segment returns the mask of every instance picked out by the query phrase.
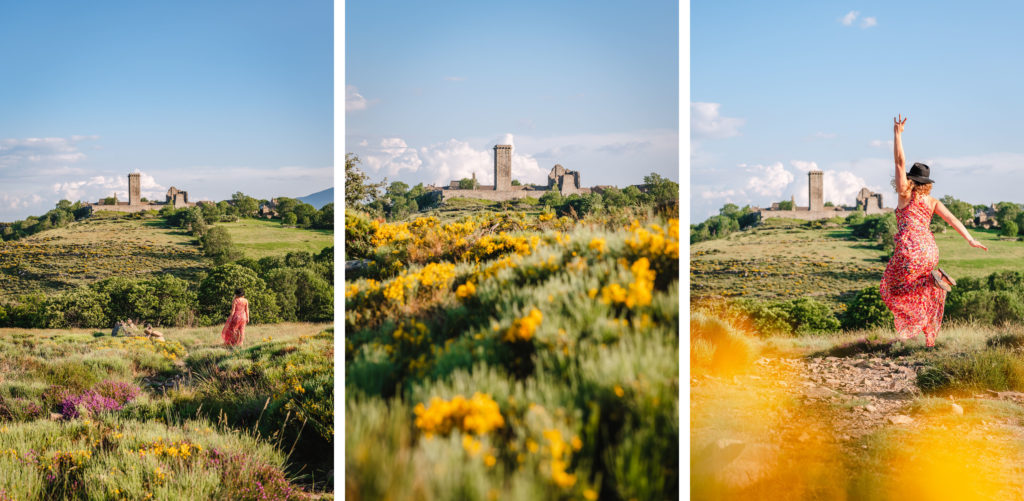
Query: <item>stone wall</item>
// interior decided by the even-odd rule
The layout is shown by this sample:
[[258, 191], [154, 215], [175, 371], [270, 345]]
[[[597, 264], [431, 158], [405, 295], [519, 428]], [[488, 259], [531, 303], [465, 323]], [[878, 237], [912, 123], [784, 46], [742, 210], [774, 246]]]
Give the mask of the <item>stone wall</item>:
[[[760, 219], [777, 218], [787, 218], [803, 220], [814, 220], [827, 219], [838, 216], [844, 218], [856, 212], [856, 209], [823, 210], [819, 211], [801, 210], [774, 210], [764, 209], [759, 211]], [[890, 208], [876, 209], [867, 211], [867, 214], [879, 214], [894, 211]]]
[[471, 198], [488, 200], [493, 201], [503, 201], [512, 200], [529, 197], [539, 198], [546, 192], [542, 191], [524, 190], [524, 189], [504, 191], [484, 190], [456, 190], [446, 189], [440, 191], [441, 201], [453, 198]]

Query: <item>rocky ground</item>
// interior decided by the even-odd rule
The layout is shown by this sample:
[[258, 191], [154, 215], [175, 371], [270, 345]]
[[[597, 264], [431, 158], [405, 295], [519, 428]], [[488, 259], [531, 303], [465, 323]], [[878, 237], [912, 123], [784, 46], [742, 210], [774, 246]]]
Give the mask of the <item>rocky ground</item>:
[[[848, 357], [820, 356], [792, 358], [762, 356], [746, 373], [727, 378], [703, 375], [691, 378], [691, 459], [694, 470], [691, 481], [707, 474], [718, 491], [713, 495], [694, 493], [697, 498], [741, 498], [759, 495], [765, 478], [780, 476], [778, 464], [813, 463], [823, 470], [809, 481], [793, 472], [785, 473], [776, 482], [788, 485], [802, 481], [811, 498], [828, 498], [841, 492], [827, 490], [852, 467], [856, 469], [856, 457], [867, 452], [868, 436], [885, 427], [914, 428], [927, 425], [911, 411], [911, 403], [922, 394], [916, 385], [917, 374], [926, 364], [913, 356], [882, 356], [856, 354]], [[1024, 430], [1015, 422], [981, 422], [969, 428], [968, 434], [1010, 434], [1024, 439]], [[986, 392], [973, 398], [1024, 401], [1024, 392]], [[966, 403], [949, 400], [948, 415], [963, 415]]]

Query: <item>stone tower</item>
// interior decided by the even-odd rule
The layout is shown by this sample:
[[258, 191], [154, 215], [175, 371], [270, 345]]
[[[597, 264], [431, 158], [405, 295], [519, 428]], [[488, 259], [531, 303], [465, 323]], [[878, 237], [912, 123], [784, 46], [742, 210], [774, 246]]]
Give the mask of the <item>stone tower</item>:
[[808, 173], [809, 179], [809, 211], [820, 211], [824, 209], [823, 192], [823, 172], [815, 170]]
[[495, 191], [511, 191], [511, 145], [494, 145], [494, 187]]
[[141, 204], [141, 192], [140, 173], [129, 173], [129, 205], [137, 205]]

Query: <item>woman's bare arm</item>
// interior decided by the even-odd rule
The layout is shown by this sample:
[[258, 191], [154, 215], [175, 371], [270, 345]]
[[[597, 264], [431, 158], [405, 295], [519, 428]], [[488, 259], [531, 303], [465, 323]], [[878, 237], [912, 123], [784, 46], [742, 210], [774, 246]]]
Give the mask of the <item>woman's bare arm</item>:
[[900, 114], [898, 118], [894, 118], [894, 146], [895, 168], [895, 176], [897, 191], [900, 195], [905, 192], [908, 181], [906, 177], [905, 166], [905, 158], [901, 140], [901, 136], [906, 120]]
[[936, 200], [935, 205], [935, 212], [939, 214], [941, 218], [951, 225], [964, 238], [965, 238], [972, 247], [980, 248], [987, 251], [987, 247], [982, 244], [973, 238], [959, 220], [946, 208], [942, 202]]

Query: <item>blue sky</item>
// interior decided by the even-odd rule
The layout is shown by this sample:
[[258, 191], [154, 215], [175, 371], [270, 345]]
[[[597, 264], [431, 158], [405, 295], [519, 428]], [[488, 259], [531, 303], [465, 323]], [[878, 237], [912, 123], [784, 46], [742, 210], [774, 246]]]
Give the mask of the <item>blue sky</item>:
[[895, 205], [895, 194], [888, 184], [893, 175], [892, 118], [901, 112], [908, 119], [902, 140], [909, 164], [920, 160], [931, 166], [935, 197], [949, 195], [978, 205], [1007, 200], [1024, 203], [1020, 188], [1024, 183], [1023, 100], [1020, 83], [1024, 74], [1024, 33], [1018, 23], [1024, 15], [1024, 4], [1009, 2], [964, 3], [956, 2], [698, 2], [691, 2], [690, 93], [691, 146], [690, 189], [692, 222], [702, 221], [728, 202], [763, 206], [795, 195], [798, 203], [807, 203], [807, 171], [814, 168], [825, 171], [825, 199], [851, 205], [862, 185], [882, 193], [887, 207]]
[[653, 171], [678, 181], [679, 64], [678, 5], [674, 0], [630, 3], [600, 1], [450, 2], [349, 1], [346, 7], [346, 151], [360, 155], [363, 169], [373, 178], [413, 183], [443, 183], [475, 174], [486, 185], [493, 179], [493, 145], [513, 143], [513, 177], [525, 182], [545, 183], [547, 173], [556, 163], [581, 172], [582, 185], [614, 184], [620, 186], [641, 183], [643, 176]]
[[0, 81], [0, 222], [48, 211], [61, 198], [92, 200], [117, 192], [126, 197], [128, 172], [143, 172], [143, 195], [160, 199], [171, 185], [189, 191], [191, 199], [222, 200], [239, 190], [260, 198], [306, 195], [333, 186], [333, 4], [329, 1], [186, 1], [170, 2], [77, 2], [69, 1], [5, 2], [0, 12], [0, 59], [4, 67]]

